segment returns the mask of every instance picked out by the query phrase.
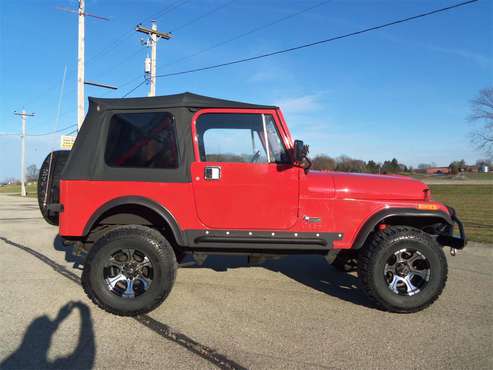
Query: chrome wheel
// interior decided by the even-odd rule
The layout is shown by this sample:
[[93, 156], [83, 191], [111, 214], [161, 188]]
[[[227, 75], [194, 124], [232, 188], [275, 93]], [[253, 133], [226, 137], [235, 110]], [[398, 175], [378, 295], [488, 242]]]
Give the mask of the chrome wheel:
[[104, 266], [103, 275], [107, 288], [116, 295], [123, 298], [134, 298], [139, 296], [146, 292], [152, 284], [153, 274], [153, 267], [149, 257], [142, 252], [136, 249], [121, 249], [112, 254]]
[[414, 295], [422, 291], [429, 281], [431, 271], [430, 264], [426, 257], [417, 250], [409, 249], [401, 249], [393, 254], [387, 259], [384, 271], [384, 275], [388, 288], [397, 295], [410, 296]]

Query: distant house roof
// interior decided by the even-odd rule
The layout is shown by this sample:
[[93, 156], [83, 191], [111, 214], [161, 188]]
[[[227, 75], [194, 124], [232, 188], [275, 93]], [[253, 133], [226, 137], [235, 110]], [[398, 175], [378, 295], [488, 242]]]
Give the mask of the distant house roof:
[[441, 173], [449, 173], [450, 171], [449, 167], [430, 167], [426, 169], [426, 173], [430, 174]]

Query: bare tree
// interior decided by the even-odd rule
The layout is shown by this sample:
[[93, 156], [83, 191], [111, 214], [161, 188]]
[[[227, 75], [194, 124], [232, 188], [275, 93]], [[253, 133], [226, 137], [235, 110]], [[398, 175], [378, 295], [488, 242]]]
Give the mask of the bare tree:
[[481, 90], [477, 98], [471, 101], [472, 113], [470, 117], [471, 121], [479, 123], [479, 127], [476, 128], [472, 134], [473, 143], [477, 145], [477, 148], [489, 156], [493, 158], [493, 87], [489, 87]]
[[26, 168], [26, 173], [27, 181], [31, 182], [32, 181], [36, 181], [38, 177], [39, 173], [39, 171], [36, 165], [34, 164], [31, 165]]

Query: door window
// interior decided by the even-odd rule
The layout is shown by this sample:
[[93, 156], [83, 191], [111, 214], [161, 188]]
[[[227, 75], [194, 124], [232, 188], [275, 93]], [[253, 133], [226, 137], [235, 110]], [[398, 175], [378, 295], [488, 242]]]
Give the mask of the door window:
[[265, 123], [265, 127], [267, 134], [269, 151], [270, 153], [270, 161], [277, 163], [288, 163], [289, 159], [288, 155], [282, 142], [274, 120], [272, 115], [264, 115]]
[[287, 163], [288, 156], [277, 131], [273, 117], [269, 115], [257, 114], [210, 113], [199, 116], [196, 124], [200, 157], [201, 161], [256, 163]]

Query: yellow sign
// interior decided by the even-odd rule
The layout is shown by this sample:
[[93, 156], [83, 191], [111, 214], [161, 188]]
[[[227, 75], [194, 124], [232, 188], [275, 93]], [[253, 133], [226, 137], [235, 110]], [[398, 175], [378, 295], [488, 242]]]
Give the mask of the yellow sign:
[[76, 137], [74, 136], [61, 135], [61, 149], [70, 150], [71, 150], [75, 141]]

